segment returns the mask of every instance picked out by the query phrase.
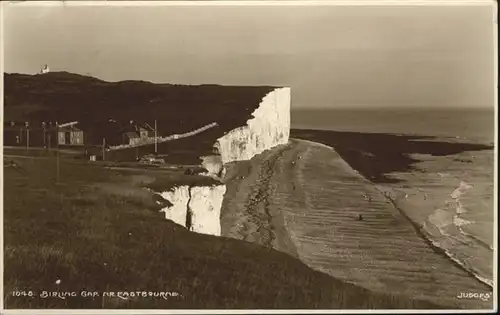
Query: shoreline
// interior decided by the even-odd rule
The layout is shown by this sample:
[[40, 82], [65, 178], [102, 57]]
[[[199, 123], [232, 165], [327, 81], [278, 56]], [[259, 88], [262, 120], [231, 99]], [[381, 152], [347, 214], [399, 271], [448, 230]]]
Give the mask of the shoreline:
[[[265, 194], [274, 222], [283, 221], [277, 227], [278, 231], [271, 243], [273, 248], [297, 257], [310, 267], [346, 282], [356, 284], [376, 292], [388, 291], [415, 299], [425, 299], [434, 302], [481, 309], [486, 307], [485, 302], [458, 300], [443, 283], [452, 283], [463, 290], [477, 289], [489, 287], [454, 262], [444, 251], [432, 245], [428, 239], [414, 226], [414, 222], [385, 198], [372, 181], [365, 178], [362, 172], [355, 169], [333, 148], [325, 144], [303, 139], [290, 139], [290, 149], [281, 151], [281, 155], [277, 159], [275, 152], [280, 149], [269, 150], [254, 159], [246, 166], [239, 166], [240, 170], [228, 176], [228, 187], [232, 185], [237, 186], [225, 199], [226, 207], [229, 205], [227, 199], [233, 199], [229, 202], [238, 205], [233, 192], [240, 191], [239, 200], [243, 198], [245, 187], [250, 187], [252, 181], [257, 185], [262, 182], [257, 178], [252, 178], [254, 171], [267, 161], [262, 155], [276, 158], [273, 171], [267, 185], [273, 187], [272, 183], [282, 183], [270, 193]], [[358, 208], [367, 218], [361, 222], [355, 220], [358, 212], [342, 211], [343, 200], [354, 207], [358, 205], [354, 196], [360, 188], [349, 188], [350, 185], [361, 185], [372, 192], [374, 200], [380, 199], [380, 212], [366, 208]], [[221, 225], [227, 226], [222, 236], [231, 237], [261, 244], [261, 239], [255, 236], [255, 231], [240, 229], [243, 233], [250, 232], [245, 236], [228, 233], [227, 227], [234, 223], [227, 220], [228, 215], [222, 212]], [[323, 160], [322, 155], [333, 157], [340, 170], [332, 171], [333, 177], [325, 176], [329, 171], [318, 171], [316, 178], [308, 168], [315, 167]], [[417, 257], [425, 260], [413, 267], [404, 261], [415, 261], [411, 252], [406, 254], [401, 253], [412, 249], [419, 253]], [[243, 180], [233, 181], [242, 168], [247, 174]], [[339, 191], [325, 194], [328, 185]], [[379, 260], [389, 263], [386, 270], [383, 264], [372, 264]], [[318, 180], [326, 182], [316, 188], [313, 182]], [[333, 206], [332, 210], [323, 209], [328, 204]], [[353, 232], [365, 225], [359, 234]], [[430, 282], [424, 281], [429, 276], [434, 279]], [[396, 224], [395, 229], [390, 225], [391, 220]], [[389, 205], [394, 211], [385, 210]], [[329, 237], [332, 229], [337, 231]], [[449, 297], [438, 298], [441, 294]], [[394, 249], [396, 256], [390, 254]], [[295, 178], [300, 172], [301, 178]], [[368, 242], [365, 246], [361, 241]], [[389, 235], [379, 234], [389, 232]], [[421, 274], [421, 278], [414, 278]], [[245, 211], [240, 207], [239, 211]], [[360, 260], [355, 259], [359, 255]], [[366, 258], [371, 256], [372, 260]]]
[[[374, 132], [369, 133], [361, 132], [292, 129], [292, 136], [323, 144], [334, 149], [352, 168], [382, 190], [387, 190], [392, 192], [403, 191], [411, 196], [408, 200], [401, 199], [393, 200], [394, 206], [413, 223], [417, 224], [416, 229], [420, 229], [427, 216], [432, 213], [432, 209], [438, 206], [435, 202], [444, 202], [446, 196], [435, 190], [436, 184], [445, 187], [455, 185], [464, 180], [469, 181], [479, 188], [474, 191], [475, 201], [492, 195], [493, 169], [494, 144], [487, 144], [481, 141], [467, 140], [449, 137], [404, 134], [400, 135]], [[459, 259], [460, 264], [480, 265], [467, 271], [476, 277], [489, 274], [484, 268], [490, 266], [489, 256], [483, 256], [483, 262], [474, 258], [475, 252], [471, 253], [465, 248], [461, 248], [469, 254]], [[486, 211], [488, 213], [490, 205], [471, 201], [471, 214], [475, 213], [481, 215]], [[487, 242], [472, 234], [468, 237], [475, 242], [480, 241], [477, 245], [491, 252], [494, 248]], [[491, 226], [480, 218], [477, 227], [485, 227], [489, 232], [484, 236], [489, 238]], [[450, 260], [458, 259], [451, 249], [442, 244], [439, 248], [450, 251], [450, 255], [446, 254]], [[490, 286], [492, 279], [486, 276], [487, 281], [477, 280]], [[441, 178], [443, 172], [448, 173], [449, 179]], [[463, 234], [470, 234], [466, 228]], [[478, 269], [479, 275], [472, 271]], [[432, 176], [436, 172], [440, 177]], [[426, 240], [432, 241], [424, 235]]]
[[[398, 210], [400, 214], [404, 217], [411, 223], [414, 228], [416, 233], [420, 236], [425, 243], [437, 253], [448, 259], [454, 263], [460, 268], [482, 283], [488, 285], [493, 291], [493, 279], [483, 277], [474, 271], [472, 267], [466, 267], [467, 264], [454, 256], [450, 251], [443, 247], [439, 246], [439, 242], [433, 238], [429, 232], [425, 230], [424, 226], [413, 220], [398, 204], [395, 200], [387, 196], [382, 189], [373, 183], [375, 188], [394, 206], [394, 208]], [[316, 143], [312, 141], [306, 140], [301, 140], [310, 144], [320, 146], [329, 149], [334, 150], [334, 148], [328, 146], [320, 143]], [[481, 242], [482, 246], [486, 245], [493, 250], [488, 244]], [[473, 234], [468, 237], [476, 239]], [[358, 173], [358, 170], [353, 169]]]
[[[457, 258], [448, 250], [440, 246], [438, 241], [434, 239], [432, 235], [427, 231], [425, 230], [424, 226], [413, 220], [410, 217], [396, 202], [395, 200], [389, 197], [386, 197], [387, 201], [388, 199], [394, 207], [396, 209], [412, 224], [415, 230], [424, 241], [431, 248], [437, 253], [448, 259], [454, 263], [460, 268], [482, 283], [489, 286], [493, 291], [493, 279], [488, 279], [484, 278], [476, 273], [470, 268], [467, 267], [465, 262], [463, 262]], [[377, 187], [380, 191], [382, 195], [384, 192]]]
[[[493, 279], [482, 276], [471, 267], [467, 267], [467, 264], [454, 256], [449, 250], [440, 246], [438, 241], [434, 239], [432, 235], [427, 231], [425, 230], [424, 226], [413, 220], [398, 204], [395, 200], [383, 193], [385, 191], [379, 187], [374, 183], [374, 185], [380, 192], [399, 212], [403, 216], [412, 224], [416, 232], [429, 247], [439, 254], [453, 262], [460, 268], [475, 278], [482, 283], [487, 285], [493, 289]], [[319, 146], [328, 149], [335, 150], [335, 149], [324, 144], [306, 140], [299, 140], [309, 143], [309, 144]], [[487, 247], [491, 250], [494, 250], [490, 245], [481, 241], [471, 234], [463, 232], [463, 234], [467, 234], [468, 236], [481, 243], [480, 245]], [[353, 169], [353, 170], [359, 174], [357, 170]]]

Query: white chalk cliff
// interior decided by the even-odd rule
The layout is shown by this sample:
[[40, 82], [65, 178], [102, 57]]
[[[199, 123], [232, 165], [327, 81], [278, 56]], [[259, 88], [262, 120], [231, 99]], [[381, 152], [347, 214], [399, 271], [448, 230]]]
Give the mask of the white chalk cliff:
[[226, 189], [225, 185], [200, 186], [194, 186], [190, 187], [186, 185], [175, 187], [171, 190], [159, 193], [157, 193], [173, 205], [159, 210], [165, 213], [165, 218], [185, 227], [189, 230], [194, 232], [219, 236], [221, 235], [220, 216], [220, 212], [224, 196]]
[[208, 171], [205, 173], [201, 175], [203, 175], [218, 179], [224, 175], [224, 167], [220, 156], [216, 155], [211, 155], [213, 156], [204, 156], [200, 157], [202, 167], [206, 169]]
[[247, 121], [247, 125], [232, 130], [222, 137], [218, 139], [214, 146], [221, 156], [223, 164], [230, 162], [237, 161], [248, 160], [264, 151], [279, 145], [288, 143], [290, 132], [290, 113], [291, 89], [287, 87], [276, 89], [267, 94], [261, 101], [257, 109], [252, 113], [253, 117]]
[[183, 226], [186, 227], [186, 224], [188, 212], [188, 205], [190, 198], [190, 187], [186, 185], [182, 185], [174, 188], [175, 189], [157, 193], [162, 196], [161, 197], [170, 202], [173, 206], [163, 208], [160, 211], [165, 213], [165, 218]]
[[[290, 110], [291, 92], [290, 88], [277, 88], [265, 95], [257, 108], [252, 114], [252, 118], [248, 120], [246, 125], [232, 130], [217, 140], [214, 145], [220, 156], [210, 156], [200, 157], [202, 166], [208, 171], [205, 175], [218, 179], [225, 176], [225, 163], [248, 160], [261, 153], [276, 146], [288, 143], [290, 132]], [[226, 188], [224, 184], [206, 186], [194, 186], [190, 187], [185, 185], [176, 187], [170, 191], [161, 192], [157, 193], [174, 205], [162, 209], [167, 219], [171, 220], [195, 232], [220, 236], [221, 234], [220, 213]]]
[[188, 206], [188, 211], [190, 211], [191, 217], [190, 229], [195, 232], [220, 236], [221, 234], [220, 214], [224, 195], [226, 191], [226, 186], [224, 185], [212, 186], [197, 186], [191, 187], [191, 197]]

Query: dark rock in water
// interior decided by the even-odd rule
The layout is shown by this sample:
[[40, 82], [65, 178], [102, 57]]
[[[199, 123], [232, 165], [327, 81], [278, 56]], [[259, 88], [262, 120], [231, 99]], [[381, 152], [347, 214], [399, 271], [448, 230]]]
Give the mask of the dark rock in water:
[[360, 213], [360, 215], [358, 215], [358, 221], [363, 221], [363, 217]]
[[[289, 137], [312, 141], [324, 144], [331, 147], [353, 168], [366, 178], [377, 183], [397, 183], [403, 181], [386, 175], [397, 172], [410, 172], [423, 173], [424, 171], [416, 168], [415, 163], [421, 161], [414, 157], [414, 154], [428, 154], [434, 156], [443, 156], [456, 155], [463, 152], [474, 151], [491, 150], [495, 147], [491, 145], [468, 143], [460, 143], [440, 141], [431, 136], [401, 135], [378, 133], [368, 133], [320, 130], [292, 129]], [[472, 163], [468, 160], [463, 160], [464, 163]]]

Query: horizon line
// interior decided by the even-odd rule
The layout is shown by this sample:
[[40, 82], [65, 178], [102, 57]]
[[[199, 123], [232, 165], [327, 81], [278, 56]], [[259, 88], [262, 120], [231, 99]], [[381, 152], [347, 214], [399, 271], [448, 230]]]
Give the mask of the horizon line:
[[399, 110], [446, 110], [450, 109], [475, 110], [489, 110], [494, 111], [495, 107], [471, 105], [466, 106], [454, 105], [443, 106], [429, 105], [407, 105], [403, 106], [397, 105], [356, 105], [352, 106], [344, 106], [330, 107], [328, 106], [324, 107], [316, 106], [306, 107], [302, 106], [294, 107], [292, 106], [291, 110], [300, 111], [313, 111], [346, 110], [369, 110], [373, 111], [378, 110], [385, 110], [383, 109], [392, 110], [396, 109]]

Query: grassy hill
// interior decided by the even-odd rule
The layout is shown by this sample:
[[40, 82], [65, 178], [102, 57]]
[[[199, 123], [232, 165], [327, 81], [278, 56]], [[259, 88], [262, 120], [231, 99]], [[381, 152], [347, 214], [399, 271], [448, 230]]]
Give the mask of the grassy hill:
[[197, 139], [196, 143], [204, 144], [197, 147], [201, 150], [209, 150], [217, 138], [223, 136], [225, 132], [244, 125], [265, 95], [275, 88], [270, 86], [245, 87], [241, 86], [154, 84], [143, 81], [108, 82], [91, 77], [65, 72], [53, 72], [45, 74], [33, 75], [4, 73], [5, 116], [3, 120], [30, 121], [31, 126], [39, 126], [43, 120], [62, 123], [72, 121], [79, 121], [85, 130], [88, 141], [94, 144], [102, 144], [102, 138], [109, 133], [109, 120], [113, 119], [119, 122], [144, 121], [152, 124], [157, 119], [159, 136], [165, 136], [188, 132], [214, 122], [219, 126], [209, 133], [205, 133]]
[[95, 78], [64, 72], [54, 72], [41, 75], [4, 74], [5, 120], [27, 119], [37, 122], [50, 120], [62, 122], [77, 120], [92, 122], [106, 121], [110, 118], [127, 121], [131, 119], [151, 121], [156, 119], [161, 123], [162, 133], [174, 132], [182, 133], [216, 121], [222, 126], [229, 128], [241, 125], [248, 120], [263, 96], [275, 88], [269, 86], [253, 87], [209, 85], [199, 85], [195, 86], [167, 84], [155, 84], [143, 81], [106, 82]]

